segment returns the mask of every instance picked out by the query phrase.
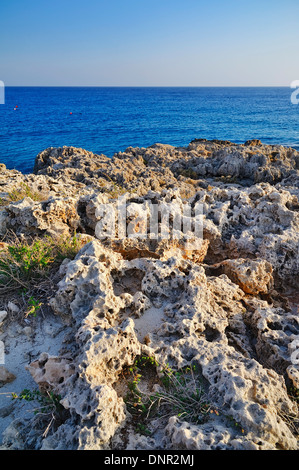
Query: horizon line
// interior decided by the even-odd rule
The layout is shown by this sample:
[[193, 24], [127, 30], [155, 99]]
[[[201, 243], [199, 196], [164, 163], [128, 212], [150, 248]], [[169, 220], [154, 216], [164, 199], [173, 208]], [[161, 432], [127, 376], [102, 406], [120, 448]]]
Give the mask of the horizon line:
[[290, 86], [284, 85], [6, 85], [3, 81], [5, 88], [52, 88], [101, 88], [290, 88]]

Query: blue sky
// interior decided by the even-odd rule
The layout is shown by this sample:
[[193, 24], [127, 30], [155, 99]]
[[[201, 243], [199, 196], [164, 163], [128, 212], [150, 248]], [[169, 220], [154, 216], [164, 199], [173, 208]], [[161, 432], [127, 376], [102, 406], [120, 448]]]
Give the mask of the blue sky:
[[299, 41], [299, 0], [293, 0], [104, 0], [0, 0], [0, 78], [6, 85], [77, 86], [289, 86], [292, 81], [299, 79], [298, 45]]

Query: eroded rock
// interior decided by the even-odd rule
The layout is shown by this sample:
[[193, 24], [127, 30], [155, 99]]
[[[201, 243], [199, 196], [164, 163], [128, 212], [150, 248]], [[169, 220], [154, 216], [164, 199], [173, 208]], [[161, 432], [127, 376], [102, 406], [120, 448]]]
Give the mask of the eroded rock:
[[2, 386], [6, 384], [14, 381], [16, 377], [15, 376], [13, 373], [9, 372], [9, 371], [4, 365], [0, 365], [0, 386]]
[[[176, 370], [195, 362], [201, 369], [211, 403], [225, 415], [229, 415], [240, 425], [237, 433], [225, 428], [223, 437], [219, 438], [219, 425], [213, 424], [207, 437], [208, 424], [190, 426], [179, 421], [172, 432], [171, 446], [182, 445], [188, 449], [191, 441], [198, 448], [206, 447], [202, 440], [204, 434], [210, 442], [209, 448], [213, 448], [217, 443], [225, 448], [275, 448], [296, 449], [296, 439], [283, 419], [284, 414], [296, 418], [298, 409], [288, 396], [283, 373], [291, 363], [290, 356], [285, 352], [288, 342], [287, 335], [268, 335], [261, 324], [263, 308], [267, 306], [268, 312], [265, 318], [275, 317], [275, 310], [262, 300], [255, 299], [254, 312], [246, 314], [243, 302], [245, 292], [225, 275], [207, 277], [204, 268], [182, 256], [171, 257], [166, 260], [147, 258], [127, 260], [95, 240], [83, 247], [75, 261], [68, 263], [66, 274], [55, 298], [56, 313], [69, 316], [76, 326], [76, 339], [80, 352], [74, 361], [77, 373], [60, 388], [63, 406], [81, 418], [82, 428], [77, 426], [79, 448], [109, 448], [109, 441], [122, 427], [128, 418], [123, 398], [115, 393], [115, 386], [119, 382], [124, 366], [132, 365], [136, 357], [143, 351], [152, 354], [160, 364], [172, 364]], [[258, 341], [255, 347], [247, 342], [247, 326], [249, 322], [259, 328]], [[267, 361], [264, 350], [277, 351], [281, 347], [281, 357], [276, 359], [269, 354]], [[145, 322], [148, 341], [143, 342], [142, 325], [143, 317]], [[136, 300], [142, 300], [144, 308], [136, 312]], [[290, 312], [285, 324], [296, 321]], [[88, 430], [83, 426], [86, 419], [91, 423]], [[172, 418], [167, 428], [176, 425]], [[154, 321], [150, 322], [147, 312], [151, 315]], [[142, 274], [136, 283], [138, 272]], [[190, 440], [190, 429], [194, 437]], [[103, 407], [108, 401], [111, 405]], [[66, 304], [70, 309], [65, 312]], [[221, 426], [225, 426], [222, 417]]]
[[[73, 147], [48, 148], [37, 157], [33, 176], [2, 168], [0, 177], [3, 193], [0, 215], [0, 230], [3, 237], [9, 230], [26, 237], [47, 235], [68, 237], [79, 231], [90, 239], [73, 261], [65, 260], [60, 268], [60, 282], [48, 305], [67, 325], [68, 354], [51, 356], [45, 353], [27, 366], [40, 390], [51, 390], [60, 395], [60, 404], [66, 412], [66, 418], [47, 436], [34, 437], [34, 428], [30, 433], [32, 445], [42, 449], [89, 449], [138, 448], [253, 450], [298, 449], [298, 405], [289, 393], [290, 386], [298, 388], [299, 381], [297, 356], [299, 331], [298, 314], [278, 293], [288, 287], [297, 287], [299, 275], [299, 155], [297, 151], [279, 146], [264, 146], [258, 139], [239, 145], [227, 142], [196, 139], [185, 148], [158, 144], [145, 148], [129, 148], [114, 155], [112, 159]], [[151, 435], [141, 437], [132, 424], [132, 419], [125, 402], [125, 373], [141, 354], [153, 357], [160, 368], [167, 365], [177, 372], [195, 363], [208, 400], [214, 413], [205, 420], [188, 422], [174, 412], [166, 417], [147, 421]], [[189, 249], [182, 226], [175, 225], [173, 216], [164, 233], [165, 221], [158, 218], [159, 237], [149, 238], [148, 224], [152, 204], [163, 206], [174, 204], [178, 214], [188, 203], [194, 213], [198, 203], [202, 208], [202, 237]], [[108, 204], [111, 210], [107, 226], [118, 209], [119, 195], [126, 198], [125, 226], [132, 228], [133, 236], [101, 236], [98, 223], [102, 221], [99, 208]], [[41, 191], [46, 195], [38, 201], [26, 196], [14, 201], [15, 189], [24, 183], [32, 191]], [[23, 434], [21, 420], [7, 430], [6, 441], [11, 443], [13, 433]], [[14, 448], [27, 447], [25, 440], [13, 444]]]

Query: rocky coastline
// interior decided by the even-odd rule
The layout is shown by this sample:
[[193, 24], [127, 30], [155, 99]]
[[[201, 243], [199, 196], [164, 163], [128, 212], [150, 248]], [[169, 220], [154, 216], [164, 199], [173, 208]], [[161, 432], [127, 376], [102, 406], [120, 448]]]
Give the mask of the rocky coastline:
[[[265, 145], [258, 140], [247, 141], [243, 144], [195, 139], [185, 148], [156, 143], [148, 148], [128, 148], [110, 158], [74, 147], [50, 148], [37, 155], [32, 175], [0, 167], [0, 343], [3, 347], [0, 369], [0, 449], [69, 450], [298, 450], [299, 414], [299, 152], [291, 148]], [[202, 209], [202, 241], [195, 249], [186, 249], [181, 237], [164, 238], [107, 236], [98, 238], [99, 207], [108, 206], [116, 212], [121, 196], [141, 218], [140, 229], [153, 204], [173, 204], [183, 211], [187, 204], [193, 212], [197, 203]], [[132, 222], [133, 214], [128, 211], [125, 223]], [[52, 254], [60, 246], [59, 257]]]

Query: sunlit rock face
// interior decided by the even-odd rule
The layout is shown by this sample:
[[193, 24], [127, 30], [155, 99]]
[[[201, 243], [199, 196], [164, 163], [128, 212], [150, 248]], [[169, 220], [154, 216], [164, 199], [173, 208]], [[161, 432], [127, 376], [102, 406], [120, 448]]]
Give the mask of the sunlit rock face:
[[[242, 145], [218, 141], [194, 140], [186, 148], [157, 144], [147, 148], [129, 148], [110, 159], [81, 149], [69, 147], [47, 149], [37, 156], [33, 176], [2, 168], [0, 173], [1, 195], [0, 228], [5, 249], [5, 234], [11, 231], [20, 237], [50, 237], [86, 236], [86, 242], [73, 261], [65, 260], [60, 267], [59, 278], [48, 304], [66, 335], [51, 336], [58, 354], [49, 354], [46, 350], [35, 354], [26, 369], [41, 391], [58, 395], [64, 418], [44, 434], [31, 427], [30, 446], [40, 449], [226, 449], [232, 450], [298, 449], [298, 407], [290, 391], [298, 389], [299, 379], [298, 351], [299, 343], [298, 298], [296, 294], [299, 277], [299, 157], [298, 151], [278, 146], [265, 146], [259, 141], [249, 141]], [[147, 413], [140, 426], [128, 405], [129, 382], [128, 370], [136, 371], [136, 360], [142, 356], [152, 358], [154, 367], [144, 369], [138, 380], [143, 394], [153, 395], [162, 388], [161, 375], [166, 368], [178, 374], [193, 366], [209, 407], [209, 414], [190, 421], [186, 412], [168, 407], [165, 413]], [[22, 437], [28, 424], [25, 419], [13, 422], [3, 434], [3, 448], [26, 448], [26, 439]], [[201, 224], [200, 239], [191, 234], [191, 245], [187, 243], [183, 223], [176, 225], [176, 215], [181, 212], [189, 229], [194, 228], [194, 216], [199, 206]], [[174, 208], [166, 228], [162, 216], [158, 216], [155, 237], [150, 230], [153, 206], [163, 208], [169, 205]], [[124, 226], [130, 228], [132, 236], [122, 233], [118, 224], [120, 201], [125, 205]], [[4, 342], [13, 333], [2, 324]], [[115, 226], [114, 233], [106, 232], [113, 222]], [[101, 210], [109, 208], [106, 220]]]

